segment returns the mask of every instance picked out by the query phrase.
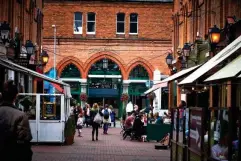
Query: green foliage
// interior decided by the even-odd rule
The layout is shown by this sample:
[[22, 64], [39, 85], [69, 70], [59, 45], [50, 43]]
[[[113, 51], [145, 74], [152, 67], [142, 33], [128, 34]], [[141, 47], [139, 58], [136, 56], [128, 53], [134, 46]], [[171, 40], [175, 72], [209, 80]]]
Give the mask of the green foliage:
[[70, 116], [67, 121], [65, 125], [64, 133], [65, 137], [72, 136], [75, 134], [75, 129], [76, 129], [75, 125], [75, 121], [74, 116]]

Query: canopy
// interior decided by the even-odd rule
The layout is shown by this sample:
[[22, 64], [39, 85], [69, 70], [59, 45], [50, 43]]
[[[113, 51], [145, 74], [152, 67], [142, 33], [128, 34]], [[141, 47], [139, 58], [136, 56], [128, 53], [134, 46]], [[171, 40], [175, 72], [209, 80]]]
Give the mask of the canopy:
[[183, 80], [178, 84], [181, 85], [188, 84], [192, 83], [206, 73], [214, 67], [223, 61], [230, 56], [235, 52], [241, 47], [241, 36], [239, 36], [239, 37], [226, 47], [212, 58], [203, 65], [198, 69]]
[[160, 83], [172, 81], [177, 79], [181, 77], [181, 76], [185, 76], [184, 75], [189, 73], [193, 71], [199, 67], [201, 65], [196, 65], [198, 66], [191, 67], [187, 69], [182, 70], [174, 74], [160, 82]]
[[227, 65], [217, 72], [205, 80], [205, 81], [209, 81], [218, 80], [222, 79], [235, 77], [240, 74], [241, 70], [241, 55], [239, 56]]
[[11, 70], [17, 71], [25, 74], [31, 75], [38, 78], [43, 79], [50, 82], [61, 85], [65, 86], [69, 86], [69, 85], [58, 80], [56, 80], [44, 75], [37, 72], [24, 67], [14, 63], [6, 59], [2, 58], [0, 58], [0, 65], [1, 65]]
[[151, 88], [145, 92], [143, 93], [146, 95], [158, 89], [163, 87], [167, 87], [167, 82], [163, 82], [163, 83], [154, 84], [152, 88]]

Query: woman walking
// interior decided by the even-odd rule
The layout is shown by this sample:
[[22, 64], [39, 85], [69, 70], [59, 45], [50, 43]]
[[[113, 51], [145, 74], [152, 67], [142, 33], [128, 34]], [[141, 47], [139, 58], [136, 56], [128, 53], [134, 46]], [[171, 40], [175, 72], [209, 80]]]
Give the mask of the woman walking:
[[[96, 135], [96, 141], [98, 141], [98, 129], [100, 125], [101, 121], [102, 117], [101, 119], [102, 114], [99, 109], [99, 107], [97, 103], [94, 103], [93, 107], [90, 111], [90, 115], [92, 127], [92, 141], [95, 141], [94, 136], [95, 133]], [[98, 117], [100, 118], [97, 118]]]

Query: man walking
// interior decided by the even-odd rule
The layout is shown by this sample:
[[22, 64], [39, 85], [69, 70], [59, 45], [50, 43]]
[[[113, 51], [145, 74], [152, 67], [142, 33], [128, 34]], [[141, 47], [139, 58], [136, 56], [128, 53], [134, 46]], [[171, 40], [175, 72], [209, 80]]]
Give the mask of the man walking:
[[16, 98], [18, 94], [18, 89], [16, 85], [15, 86], [13, 81], [8, 81], [8, 82], [4, 84], [4, 86], [2, 94], [2, 102], [0, 106], [0, 151], [1, 157], [0, 155], [0, 160], [7, 161], [15, 161], [19, 160], [30, 161], [32, 160], [32, 153], [30, 141], [32, 140], [32, 136], [31, 133], [28, 119], [26, 115], [21, 111], [16, 108], [14, 104]]

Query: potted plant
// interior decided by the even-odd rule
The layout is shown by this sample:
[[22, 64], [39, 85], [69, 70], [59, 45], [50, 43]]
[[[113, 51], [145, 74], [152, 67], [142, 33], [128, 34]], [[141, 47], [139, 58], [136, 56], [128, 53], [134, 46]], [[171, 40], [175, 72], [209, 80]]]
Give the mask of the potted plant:
[[65, 125], [64, 133], [65, 139], [66, 146], [67, 145], [72, 145], [74, 143], [75, 129], [76, 131], [75, 122], [74, 116], [69, 116], [69, 117]]

